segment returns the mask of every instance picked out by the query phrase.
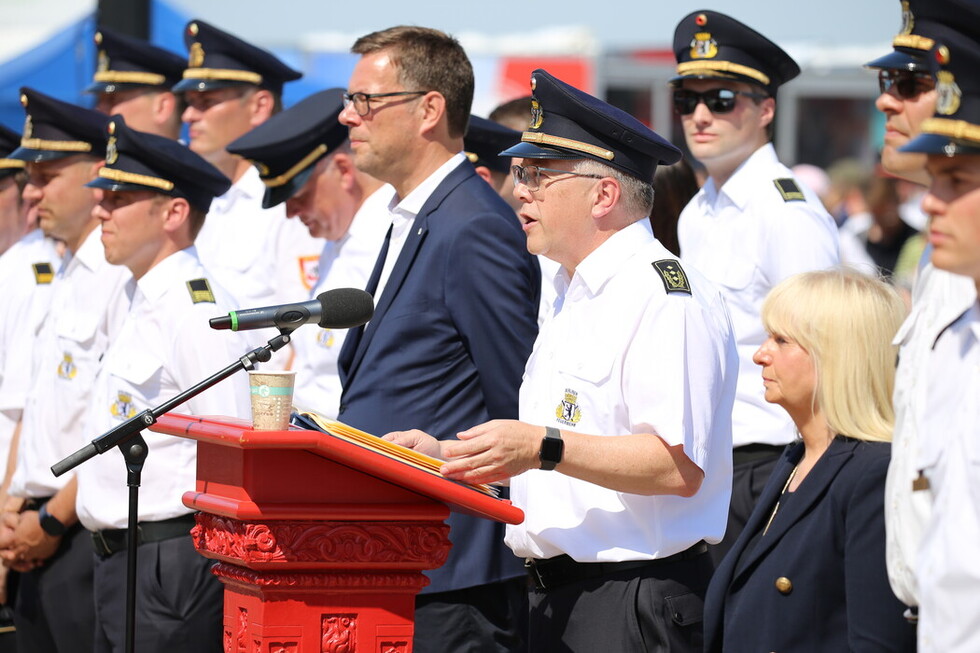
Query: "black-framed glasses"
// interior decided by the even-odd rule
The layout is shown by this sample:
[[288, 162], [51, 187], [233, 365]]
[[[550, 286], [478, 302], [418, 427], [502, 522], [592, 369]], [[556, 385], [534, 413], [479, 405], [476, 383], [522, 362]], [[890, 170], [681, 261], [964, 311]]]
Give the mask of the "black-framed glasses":
[[511, 169], [514, 185], [523, 184], [531, 191], [537, 191], [540, 187], [540, 182], [541, 172], [547, 172], [599, 179], [606, 178], [602, 175], [575, 172], [566, 170], [554, 169], [532, 165], [526, 166], [516, 165], [512, 165]]
[[923, 92], [927, 92], [935, 88], [935, 81], [931, 73], [905, 70], [889, 69], [881, 69], [878, 73], [879, 90], [882, 95], [894, 88], [899, 99], [908, 100], [913, 99]]
[[419, 96], [424, 95], [428, 91], [404, 91], [400, 92], [377, 93], [369, 94], [360, 92], [354, 93], [346, 93], [342, 96], [345, 109], [349, 104], [353, 104], [355, 110], [359, 116], [365, 116], [369, 114], [371, 110], [371, 105], [370, 103], [372, 99], [402, 96]]
[[687, 115], [694, 112], [698, 104], [703, 103], [713, 114], [721, 114], [731, 112], [735, 107], [739, 95], [759, 100], [767, 99], [768, 95], [724, 88], [711, 89], [703, 92], [697, 92], [691, 89], [679, 88], [673, 91], [673, 104], [675, 112], [680, 115]]

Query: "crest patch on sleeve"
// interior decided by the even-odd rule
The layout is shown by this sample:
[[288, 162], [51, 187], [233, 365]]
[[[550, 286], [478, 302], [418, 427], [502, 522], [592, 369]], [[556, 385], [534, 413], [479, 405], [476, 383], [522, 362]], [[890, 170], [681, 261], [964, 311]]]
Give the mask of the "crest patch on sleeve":
[[666, 259], [653, 262], [652, 265], [660, 275], [667, 293], [683, 292], [691, 295], [692, 291], [685, 273], [677, 260], [671, 259]]
[[37, 285], [49, 284], [53, 281], [54, 273], [52, 265], [48, 262], [41, 262], [32, 264], [35, 280]]
[[779, 191], [782, 197], [785, 202], [794, 201], [805, 201], [804, 195], [794, 180], [790, 178], [774, 179], [774, 184]]
[[207, 279], [202, 278], [188, 281], [187, 286], [193, 303], [216, 303]]

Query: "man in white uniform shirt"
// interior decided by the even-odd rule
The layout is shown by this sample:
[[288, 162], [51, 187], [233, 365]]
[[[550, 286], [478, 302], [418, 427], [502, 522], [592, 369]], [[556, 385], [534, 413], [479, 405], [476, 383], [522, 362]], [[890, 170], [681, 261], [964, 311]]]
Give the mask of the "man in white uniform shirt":
[[23, 409], [16, 466], [9, 491], [13, 498], [6, 504], [3, 519], [5, 532], [0, 537], [4, 563], [22, 572], [15, 609], [19, 648], [32, 651], [91, 651], [93, 638], [92, 562], [90, 537], [77, 523], [74, 507], [76, 484], [72, 475], [55, 478], [49, 468], [93, 436], [83, 425], [83, 418], [103, 353], [122, 316], [120, 294], [129, 272], [107, 264], [99, 240], [98, 220], [93, 217], [94, 193], [84, 185], [94, 177], [105, 153], [104, 127], [107, 119], [103, 114], [58, 101], [29, 89], [22, 89], [21, 99], [27, 115], [21, 145], [10, 157], [26, 160], [29, 178], [23, 194], [25, 201], [35, 205], [43, 233], [66, 243], [66, 254], [51, 287], [51, 313], [29, 337], [36, 338], [32, 382]]
[[[896, 335], [894, 344], [900, 345], [894, 392], [895, 425], [886, 488], [886, 559], [891, 587], [898, 598], [911, 608], [906, 615], [913, 619], [918, 605], [915, 561], [930, 514], [931, 505], [927, 493], [914, 491], [919, 473], [918, 461], [919, 441], [926, 399], [929, 355], [941, 332], [976, 301], [976, 289], [971, 279], [938, 268], [926, 260], [919, 271], [913, 290], [910, 314]], [[980, 5], [957, 0], [907, 0], [902, 2], [902, 29], [894, 38], [893, 51], [865, 65], [878, 70], [880, 93], [875, 105], [886, 116], [886, 133], [881, 156], [882, 166], [890, 173], [926, 187], [931, 182], [925, 167], [927, 154], [899, 150], [919, 134], [922, 122], [933, 116], [936, 100], [933, 47], [965, 20], [980, 21]]]
[[[916, 554], [914, 578], [918, 601], [918, 650], [924, 653], [965, 653], [980, 650], [980, 564], [974, 548], [980, 537], [980, 398], [980, 305], [975, 298], [958, 314], [945, 312], [942, 328], [927, 355], [924, 371], [927, 386], [921, 411], [911, 416], [920, 420], [921, 433], [914, 454], [918, 474], [912, 483], [912, 494], [931, 503]], [[921, 207], [930, 217], [929, 242], [932, 247], [931, 262], [939, 269], [967, 277], [980, 289], [980, 79], [976, 74], [980, 61], [980, 21], [960, 9], [948, 29], [938, 36], [930, 55], [938, 62], [935, 116], [921, 123], [920, 134], [899, 151], [927, 154], [926, 168], [932, 180]]]
[[[214, 283], [198, 259], [193, 243], [213, 198], [227, 190], [230, 180], [181, 144], [159, 136], [130, 130], [119, 115], [109, 119], [106, 165], [88, 186], [102, 190], [94, 213], [102, 223], [102, 242], [107, 260], [133, 273], [124, 290], [130, 306], [122, 326], [110, 340], [86, 415], [86, 427], [95, 434], [104, 433], [141, 412], [163, 403], [230, 364], [242, 353], [237, 334], [211, 330], [208, 319], [231, 310], [229, 298]], [[222, 588], [210, 571], [213, 562], [196, 553], [190, 534], [195, 516], [182, 502], [182, 494], [194, 488], [196, 480], [196, 441], [144, 432], [148, 453], [142, 472], [138, 511], [139, 533], [136, 604], [136, 649], [142, 652], [215, 652], [222, 651]], [[94, 593], [96, 606], [95, 651], [125, 651], [126, 528], [128, 523], [127, 469], [122, 453], [115, 448], [78, 466], [77, 512], [94, 545]], [[243, 373], [222, 382], [181, 405], [182, 412], [248, 417], [247, 388]]]
[[711, 552], [717, 563], [740, 533], [784, 446], [797, 438], [795, 427], [784, 410], [765, 401], [762, 382], [752, 356], [766, 338], [760, 316], [761, 305], [772, 286], [797, 273], [830, 267], [839, 263], [837, 228], [817, 196], [796, 181], [789, 169], [778, 161], [771, 140], [778, 87], [800, 74], [798, 65], [778, 46], [749, 27], [722, 13], [704, 10], [685, 16], [675, 30], [673, 47], [678, 64], [676, 77], [671, 80], [675, 112], [679, 114], [690, 154], [704, 165], [710, 177], [679, 216], [678, 239], [685, 260], [722, 288], [738, 343], [740, 366], [738, 386], [732, 420], [734, 473], [730, 516], [724, 541]]
[[[339, 123], [338, 116], [343, 107], [343, 89], [330, 89], [312, 95], [254, 129], [229, 145], [228, 151], [254, 162], [266, 187], [263, 206], [268, 208], [285, 202], [287, 218], [298, 217], [312, 236], [327, 240], [319, 260], [319, 279], [311, 294], [312, 298], [329, 289], [344, 287], [365, 288], [388, 227], [384, 218], [392, 189], [381, 190], [383, 183], [355, 168], [347, 137], [347, 128]], [[337, 416], [342, 389], [337, 364], [337, 359], [347, 333], [347, 329], [325, 329], [309, 325], [294, 332], [291, 341], [295, 354], [293, 366], [297, 373], [294, 391], [294, 405], [332, 418]]]
[[657, 165], [677, 162], [681, 152], [630, 116], [537, 69], [530, 79], [534, 95], [531, 124], [519, 144], [502, 153], [520, 161], [513, 170], [528, 250], [560, 262], [556, 313], [545, 323], [528, 361], [520, 396], [520, 421], [493, 420], [457, 434], [461, 442], [435, 440], [419, 431], [393, 433], [385, 437], [448, 459], [440, 471], [449, 478], [471, 482], [510, 481], [512, 501], [526, 513], [524, 523], [507, 527], [506, 543], [524, 559], [531, 578], [529, 651], [638, 651], [643, 650], [700, 651], [703, 598], [713, 569], [705, 542], [718, 542], [724, 533], [731, 479], [730, 418], [738, 366], [734, 338], [721, 293], [697, 272], [681, 264], [654, 237], [647, 217], [653, 205], [652, 178]]
[[[307, 297], [317, 278], [316, 267], [324, 241], [310, 236], [301, 223], [285, 220], [282, 207], [264, 208], [262, 204], [265, 188], [258, 171], [246, 160], [227, 151], [228, 145], [281, 110], [281, 94], [284, 83], [300, 78], [301, 73], [290, 68], [270, 53], [199, 20], [192, 20], [185, 29], [185, 42], [189, 51], [188, 66], [174, 91], [182, 95], [187, 105], [183, 117], [189, 128], [190, 149], [213, 165], [233, 182], [232, 187], [212, 203], [208, 220], [196, 242], [202, 261], [220, 284], [229, 291], [239, 308], [252, 308], [301, 301]], [[279, 332], [273, 329], [251, 331], [246, 337], [253, 346], [261, 345]], [[268, 365], [279, 368], [288, 365], [288, 352], [279, 352]]]

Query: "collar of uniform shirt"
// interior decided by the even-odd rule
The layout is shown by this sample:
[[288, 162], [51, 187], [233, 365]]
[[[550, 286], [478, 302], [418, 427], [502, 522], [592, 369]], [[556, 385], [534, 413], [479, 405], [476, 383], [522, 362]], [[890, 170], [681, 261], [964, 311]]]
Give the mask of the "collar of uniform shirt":
[[595, 250], [580, 262], [570, 283], [568, 290], [572, 290], [576, 285], [576, 280], [580, 280], [585, 289], [593, 296], [599, 293], [604, 285], [632, 256], [642, 246], [653, 241], [652, 229], [648, 220], [642, 219], [620, 230], [611, 236]]

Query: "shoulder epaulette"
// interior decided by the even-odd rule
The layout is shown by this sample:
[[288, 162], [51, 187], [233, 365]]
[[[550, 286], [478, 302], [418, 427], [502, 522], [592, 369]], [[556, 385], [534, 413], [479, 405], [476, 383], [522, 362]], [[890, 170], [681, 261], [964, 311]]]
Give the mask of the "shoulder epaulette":
[[41, 262], [32, 264], [36, 285], [49, 284], [53, 281], [54, 275], [53, 266], [48, 262]]
[[665, 259], [651, 263], [660, 276], [663, 282], [666, 293], [684, 292], [690, 295], [692, 292], [688, 279], [679, 262], [673, 259]]
[[207, 279], [202, 278], [188, 281], [187, 286], [193, 303], [216, 303], [215, 299]]
[[805, 196], [796, 183], [792, 178], [774, 179], [774, 184], [780, 193], [785, 202], [796, 201], [805, 201]]

